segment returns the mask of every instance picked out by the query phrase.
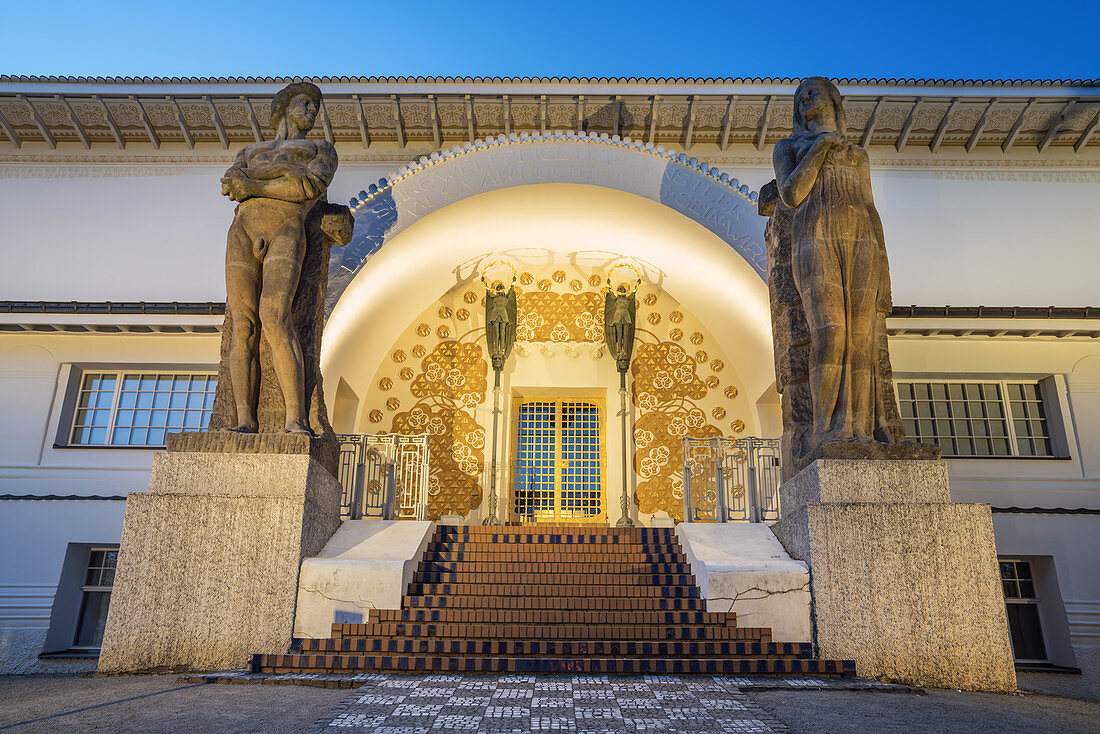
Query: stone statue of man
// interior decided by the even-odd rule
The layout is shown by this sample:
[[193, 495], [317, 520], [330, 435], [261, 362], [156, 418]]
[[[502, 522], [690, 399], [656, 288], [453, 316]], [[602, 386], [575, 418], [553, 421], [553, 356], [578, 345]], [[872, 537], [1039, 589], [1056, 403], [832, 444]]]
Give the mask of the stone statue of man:
[[229, 368], [236, 411], [236, 424], [230, 430], [246, 433], [256, 433], [260, 374], [259, 345], [261, 332], [270, 350], [273, 368], [285, 402], [285, 432], [311, 434], [307, 413], [302, 348], [291, 315], [307, 245], [305, 222], [318, 201], [323, 201], [338, 164], [337, 152], [330, 142], [306, 140], [307, 133], [312, 129], [321, 103], [321, 90], [311, 82], [292, 83], [275, 95], [271, 107], [271, 121], [277, 132], [274, 140], [255, 143], [244, 148], [221, 180], [222, 194], [239, 203], [228, 236], [226, 262], [227, 307], [232, 317]]
[[891, 309], [891, 286], [882, 226], [872, 195], [867, 151], [845, 137], [846, 120], [839, 91], [827, 78], [809, 77], [801, 83], [794, 94], [794, 133], [776, 144], [773, 160], [779, 197], [793, 212], [791, 239], [791, 268], [810, 332], [809, 384], [813, 407], [813, 446], [842, 442], [896, 443], [904, 437], [894, 398], [884, 322]]

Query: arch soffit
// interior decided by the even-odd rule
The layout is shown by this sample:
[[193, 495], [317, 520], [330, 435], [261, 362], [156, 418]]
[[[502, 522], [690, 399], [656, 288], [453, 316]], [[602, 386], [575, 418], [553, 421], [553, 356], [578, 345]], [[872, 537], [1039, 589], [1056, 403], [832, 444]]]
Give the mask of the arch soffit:
[[[542, 184], [505, 187], [471, 196], [435, 211], [398, 234], [353, 281], [326, 325], [321, 365], [328, 381], [341, 376], [363, 391], [398, 333], [439, 295], [456, 286], [475, 283], [479, 261], [493, 252], [505, 254], [518, 264], [557, 261], [582, 262], [602, 268], [624, 254], [633, 256], [653, 285], [666, 291], [711, 326], [711, 330], [739, 374], [747, 396], [756, 397], [774, 381], [767, 286], [747, 260], [733, 253], [727, 243], [708, 229], [651, 199], [605, 187], [570, 184]], [[441, 243], [446, 243], [446, 258], [439, 257]], [[590, 247], [609, 242], [607, 249]]]
[[766, 283], [767, 275], [767, 253], [764, 241], [765, 218], [756, 213], [757, 192], [696, 158], [649, 143], [605, 134], [554, 131], [546, 134], [513, 134], [459, 145], [424, 156], [371, 185], [349, 201], [356, 223], [353, 241], [332, 253], [325, 314], [330, 315], [353, 279], [376, 252], [401, 231], [435, 211], [469, 197], [504, 188], [544, 183], [568, 183], [600, 186], [631, 193], [662, 204], [705, 227], [738, 253]]

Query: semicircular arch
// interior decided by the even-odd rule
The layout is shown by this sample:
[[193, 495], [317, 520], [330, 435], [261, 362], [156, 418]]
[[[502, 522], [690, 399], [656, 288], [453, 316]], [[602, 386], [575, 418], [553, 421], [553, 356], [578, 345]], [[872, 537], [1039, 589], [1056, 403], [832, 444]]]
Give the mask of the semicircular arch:
[[730, 247], [766, 282], [767, 256], [763, 233], [766, 220], [756, 212], [757, 192], [696, 158], [650, 143], [604, 134], [555, 131], [544, 134], [514, 134], [466, 143], [422, 157], [364, 189], [349, 202], [357, 225], [350, 244], [332, 253], [326, 311], [330, 314], [360, 270], [388, 241], [429, 214], [471, 196], [511, 187], [539, 184], [581, 184], [617, 190], [643, 197], [669, 208], [703, 226]]

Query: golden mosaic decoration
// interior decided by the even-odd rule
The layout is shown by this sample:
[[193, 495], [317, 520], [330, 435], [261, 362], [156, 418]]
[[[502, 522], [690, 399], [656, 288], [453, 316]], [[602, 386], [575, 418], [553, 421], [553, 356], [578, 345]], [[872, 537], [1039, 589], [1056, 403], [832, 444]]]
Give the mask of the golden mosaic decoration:
[[580, 294], [533, 291], [519, 294], [517, 298], [518, 318], [517, 339], [526, 342], [576, 342], [603, 343], [603, 294], [589, 291]]

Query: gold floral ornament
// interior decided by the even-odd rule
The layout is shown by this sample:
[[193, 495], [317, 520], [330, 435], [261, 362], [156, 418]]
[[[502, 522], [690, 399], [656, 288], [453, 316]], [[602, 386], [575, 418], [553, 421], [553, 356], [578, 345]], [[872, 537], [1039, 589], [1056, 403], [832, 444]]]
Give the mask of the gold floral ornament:
[[389, 391], [393, 386], [393, 382], [389, 377], [384, 377], [379, 380], [378, 385], [379, 389], [383, 391]]
[[736, 387], [731, 385], [726, 387], [724, 391], [724, 394], [727, 399], [735, 399], [739, 393]]
[[695, 375], [695, 364], [679, 345], [671, 342], [637, 343], [631, 369], [634, 380], [634, 403], [644, 408], [640, 397], [645, 394], [652, 396], [648, 401], [654, 405], [665, 404], [678, 404], [688, 399], [695, 400], [705, 397], [707, 390], [703, 382]]
[[444, 320], [451, 318], [453, 312], [451, 308], [445, 305], [439, 307], [437, 314], [439, 318]]
[[718, 420], [725, 418], [726, 414], [725, 408], [718, 406], [713, 409], [711, 413], [712, 417]]
[[404, 367], [400, 370], [399, 375], [400, 379], [407, 381], [412, 379], [414, 375], [414, 371], [409, 367]]
[[393, 352], [391, 356], [392, 361], [396, 363], [401, 363], [405, 361], [407, 357], [406, 353], [402, 350], [398, 349]]
[[[517, 340], [530, 342], [565, 341], [603, 343], [603, 296], [599, 293], [590, 291], [581, 293], [564, 293], [532, 291], [519, 294], [517, 298], [518, 315]], [[560, 333], [559, 324], [567, 331], [567, 337], [555, 339], [554, 332]]]
[[551, 280], [547, 279], [542, 279], [538, 281], [537, 286], [541, 291], [546, 292], [551, 290], [552, 284]]
[[436, 329], [437, 336], [441, 339], [446, 339], [450, 338], [451, 332], [449, 327], [445, 325], [441, 325]]
[[552, 275], [552, 280], [556, 283], [562, 283], [566, 280], [567, 274], [562, 270], [556, 270]]
[[468, 413], [443, 406], [432, 405], [427, 400], [416, 404], [410, 411], [396, 414], [393, 418], [392, 429], [395, 433], [430, 434], [429, 449], [429, 480], [428, 519], [436, 519], [448, 512], [466, 513], [481, 503], [481, 492], [479, 481], [484, 465], [484, 431]]
[[391, 411], [395, 411], [398, 410], [400, 406], [400, 402], [397, 398], [391, 397], [386, 402], [386, 408]]
[[379, 423], [383, 418], [383, 414], [381, 410], [375, 409], [370, 411], [368, 415], [368, 420], [372, 423]]
[[678, 520], [683, 520], [683, 465], [682, 442], [684, 436], [701, 437], [721, 436], [721, 430], [707, 422], [705, 414], [698, 408], [650, 412], [643, 414], [635, 424], [634, 433], [635, 438], [634, 467], [639, 479], [635, 498], [641, 512], [652, 513], [663, 510]]
[[683, 333], [681, 329], [677, 328], [672, 328], [669, 333], [669, 338], [674, 341], [679, 341], [683, 338]]
[[718, 387], [721, 381], [714, 375], [709, 375], [705, 381], [706, 386], [710, 389], [714, 389]]
[[695, 331], [697, 332], [693, 332], [690, 338], [691, 343], [695, 345], [699, 345], [703, 343], [704, 338], [701, 332]]
[[429, 324], [425, 323], [421, 323], [417, 325], [416, 330], [417, 335], [421, 337], [428, 337], [431, 333], [431, 328]]
[[710, 367], [712, 371], [717, 373], [722, 371], [724, 367], [724, 362], [719, 359], [715, 359], [710, 363]]
[[476, 303], [478, 299], [478, 294], [473, 291], [466, 291], [463, 295], [463, 299], [465, 303], [470, 304]]
[[599, 274], [592, 274], [588, 279], [589, 286], [594, 287], [600, 287], [602, 279]]
[[651, 312], [647, 318], [648, 323], [652, 325], [656, 325], [660, 323], [661, 319], [661, 315], [656, 312]]
[[531, 285], [534, 281], [533, 275], [529, 272], [523, 272], [519, 278], [519, 282], [524, 285]]
[[470, 317], [470, 313], [466, 308], [460, 308], [455, 311], [455, 318], [460, 321], [468, 321]]
[[488, 368], [481, 343], [461, 343], [452, 340], [438, 343], [421, 363], [421, 372], [409, 387], [414, 397], [421, 399], [434, 397], [458, 403], [463, 401], [466, 393], [476, 394], [478, 405], [483, 401], [487, 387], [486, 374]]
[[584, 289], [584, 284], [581, 280], [577, 279], [571, 279], [569, 285], [571, 290], [575, 292], [579, 292]]
[[670, 312], [669, 317], [670, 321], [674, 323], [680, 323], [683, 319], [683, 313], [677, 310], [673, 310], [675, 311]]
[[703, 350], [698, 350], [694, 355], [696, 362], [701, 364], [706, 362], [708, 358], [707, 352]]
[[744, 421], [740, 419], [737, 419], [731, 422], [731, 429], [736, 433], [742, 433], [745, 429], [745, 425]]
[[657, 302], [657, 296], [652, 293], [647, 293], [643, 299], [643, 303], [648, 306], [654, 306]]
[[422, 358], [426, 353], [426, 349], [421, 345], [414, 345], [411, 350], [411, 354], [416, 358]]

